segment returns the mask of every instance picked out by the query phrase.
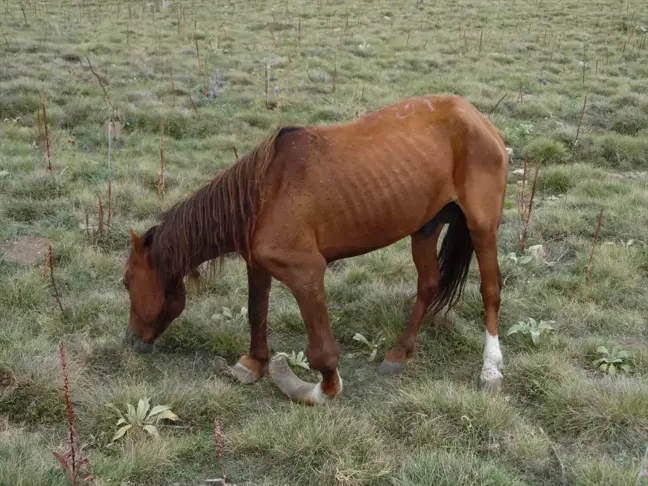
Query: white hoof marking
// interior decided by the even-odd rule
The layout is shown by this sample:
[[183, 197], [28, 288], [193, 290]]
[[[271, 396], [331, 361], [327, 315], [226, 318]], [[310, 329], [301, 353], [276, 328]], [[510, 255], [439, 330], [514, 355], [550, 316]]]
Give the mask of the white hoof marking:
[[483, 365], [481, 375], [480, 377], [482, 382], [490, 382], [503, 379], [501, 371], [503, 364], [503, 358], [499, 344], [498, 336], [491, 336], [486, 330], [486, 336], [485, 345], [483, 353]]
[[[322, 381], [314, 386], [310, 393], [311, 402], [315, 405], [320, 405], [333, 398], [325, 394], [322, 389]], [[339, 389], [336, 395], [337, 396], [340, 394], [343, 388], [343, 380], [339, 374], [339, 370], [337, 370], [338, 377], [339, 383]]]

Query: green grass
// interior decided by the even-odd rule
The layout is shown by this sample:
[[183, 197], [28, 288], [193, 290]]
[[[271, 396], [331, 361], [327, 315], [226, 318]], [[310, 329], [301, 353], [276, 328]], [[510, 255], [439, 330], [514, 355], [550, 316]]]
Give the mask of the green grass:
[[[635, 482], [648, 441], [648, 119], [648, 5], [644, 2], [425, 0], [268, 1], [263, 2], [176, 0], [166, 8], [159, 2], [7, 2], [0, 5], [0, 245], [20, 237], [41, 236], [51, 241], [58, 287], [67, 316], [61, 316], [40, 263], [24, 267], [0, 252], [0, 484], [65, 484], [63, 472], [48, 450], [63, 448], [67, 432], [57, 344], [66, 342], [70, 359], [70, 382], [78, 432], [99, 484], [194, 485], [221, 475], [212, 425], [217, 417], [222, 425], [225, 470], [234, 484], [359, 485], [556, 485], [627, 485]], [[186, 310], [161, 339], [154, 356], [138, 357], [120, 343], [128, 317], [128, 299], [119, 281], [129, 246], [128, 229], [145, 230], [164, 210], [234, 162], [233, 146], [243, 155], [279, 124], [333, 123], [348, 120], [405, 97], [436, 93], [459, 93], [471, 101], [502, 130], [514, 152], [499, 243], [504, 288], [501, 315], [505, 386], [502, 396], [486, 396], [477, 389], [483, 346], [483, 314], [477, 266], [472, 266], [465, 294], [452, 314], [422, 325], [417, 348], [403, 377], [379, 377], [377, 364], [405, 327], [417, 285], [408, 242], [330, 266], [326, 281], [332, 326], [342, 350], [341, 374], [346, 385], [339, 401], [313, 410], [291, 404], [267, 379], [246, 387], [221, 376], [222, 357], [231, 364], [248, 349], [249, 331], [244, 317], [222, 318], [223, 306], [237, 312], [247, 304], [247, 278], [241, 260], [228, 259], [222, 272], [189, 297]], [[136, 403], [142, 397], [170, 406], [183, 420], [175, 426], [160, 425], [160, 440], [137, 435], [109, 447], [117, 420], [105, 403]], [[288, 290], [275, 282], [270, 302], [270, 340], [274, 351], [305, 350], [306, 335], [296, 303]], [[518, 201], [523, 157], [528, 159], [527, 199], [536, 166], [540, 171], [527, 245], [544, 244], [550, 264], [520, 262]], [[598, 345], [630, 351], [632, 372], [610, 378], [592, 367]], [[505, 331], [527, 318], [554, 320], [555, 333], [538, 346]], [[110, 147], [105, 126], [109, 113], [102, 88], [88, 67], [87, 56], [101, 78], [120, 121]], [[101, 239], [96, 233], [99, 198], [107, 209], [108, 181], [112, 179], [112, 229]], [[40, 97], [46, 99], [54, 174], [46, 171]], [[161, 200], [156, 192], [161, 124], [165, 132], [166, 196]], [[584, 283], [597, 216], [603, 206], [604, 224], [594, 256], [592, 284]], [[377, 360], [368, 363], [366, 349], [352, 339], [356, 331], [381, 342]], [[270, 65], [269, 89], [278, 107], [266, 109], [265, 66]]]

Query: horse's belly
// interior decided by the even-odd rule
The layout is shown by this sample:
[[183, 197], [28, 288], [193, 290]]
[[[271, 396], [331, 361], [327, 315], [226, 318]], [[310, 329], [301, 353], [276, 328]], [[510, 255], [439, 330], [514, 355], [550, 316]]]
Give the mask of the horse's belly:
[[415, 232], [431, 219], [443, 204], [442, 188], [434, 188], [435, 184], [422, 180], [410, 185], [396, 183], [383, 178], [382, 183], [356, 188], [357, 192], [341, 190], [339, 198], [318, 204], [317, 240], [320, 251], [329, 260], [338, 259], [365, 253], [390, 245]]

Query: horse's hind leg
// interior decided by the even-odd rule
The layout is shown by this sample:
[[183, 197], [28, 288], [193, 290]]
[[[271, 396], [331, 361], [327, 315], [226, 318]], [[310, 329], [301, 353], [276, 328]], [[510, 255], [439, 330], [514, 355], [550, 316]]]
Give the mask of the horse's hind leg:
[[479, 267], [481, 282], [480, 288], [485, 312], [486, 329], [483, 356], [483, 364], [480, 378], [483, 386], [487, 391], [497, 392], [501, 390], [503, 379], [501, 371], [503, 364], [503, 357], [500, 349], [498, 335], [501, 288], [502, 284], [498, 260], [497, 233], [500, 223], [506, 186], [505, 164], [501, 175], [487, 174], [470, 174], [466, 179], [465, 198], [461, 203]]
[[497, 392], [501, 390], [503, 378], [501, 371], [503, 364], [503, 357], [499, 345], [498, 332], [501, 286], [501, 278], [497, 256], [496, 229], [472, 229], [471, 234], [480, 271], [481, 279], [481, 293], [484, 305], [486, 320], [485, 344], [483, 352], [483, 364], [480, 377], [482, 384], [487, 391]]
[[404, 369], [406, 360], [411, 354], [415, 345], [416, 339], [421, 322], [437, 291], [440, 278], [440, 271], [437, 253], [437, 243], [443, 225], [437, 225], [431, 235], [426, 235], [424, 229], [411, 236], [412, 255], [418, 274], [417, 297], [406, 328], [399, 338], [396, 346], [386, 353], [385, 358], [380, 367], [379, 373], [384, 374], [401, 373]]

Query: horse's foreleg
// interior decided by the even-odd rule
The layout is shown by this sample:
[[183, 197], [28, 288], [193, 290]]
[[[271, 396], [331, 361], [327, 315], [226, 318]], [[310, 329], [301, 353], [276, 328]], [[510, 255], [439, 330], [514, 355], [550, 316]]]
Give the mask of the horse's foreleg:
[[400, 337], [396, 346], [387, 352], [379, 371], [382, 374], [400, 373], [404, 371], [405, 363], [413, 351], [421, 322], [437, 291], [440, 278], [440, 272], [437, 253], [437, 243], [443, 225], [439, 225], [431, 236], [427, 237], [420, 232], [412, 235], [411, 240], [412, 255], [418, 274], [417, 297], [407, 325]]
[[498, 326], [500, 305], [501, 281], [497, 253], [496, 232], [489, 230], [472, 230], [471, 234], [480, 271], [481, 279], [481, 293], [484, 305], [486, 320], [486, 329], [485, 344], [483, 354], [483, 365], [480, 377], [482, 384], [487, 391], [497, 392], [501, 391], [503, 379], [501, 371], [503, 364], [503, 357], [500, 349], [498, 335]]
[[252, 383], [258, 380], [264, 373], [264, 367], [268, 360], [270, 351], [267, 341], [267, 318], [271, 285], [271, 276], [265, 270], [248, 266], [247, 270], [248, 276], [248, 318], [250, 326], [250, 349], [249, 354], [241, 356], [238, 362], [230, 370], [233, 376], [242, 383]]
[[323, 403], [326, 399], [335, 397], [342, 389], [342, 380], [338, 374], [339, 348], [333, 336], [329, 323], [324, 284], [324, 277], [326, 263], [322, 255], [310, 255], [302, 257], [296, 256], [289, 265], [284, 265], [276, 271], [276, 277], [288, 286], [295, 297], [308, 334], [308, 346], [305, 352], [311, 368], [321, 372], [322, 380], [317, 384], [307, 383], [298, 378], [290, 369], [285, 361], [275, 359], [270, 362], [270, 374], [277, 385], [293, 402], [315, 405]]

